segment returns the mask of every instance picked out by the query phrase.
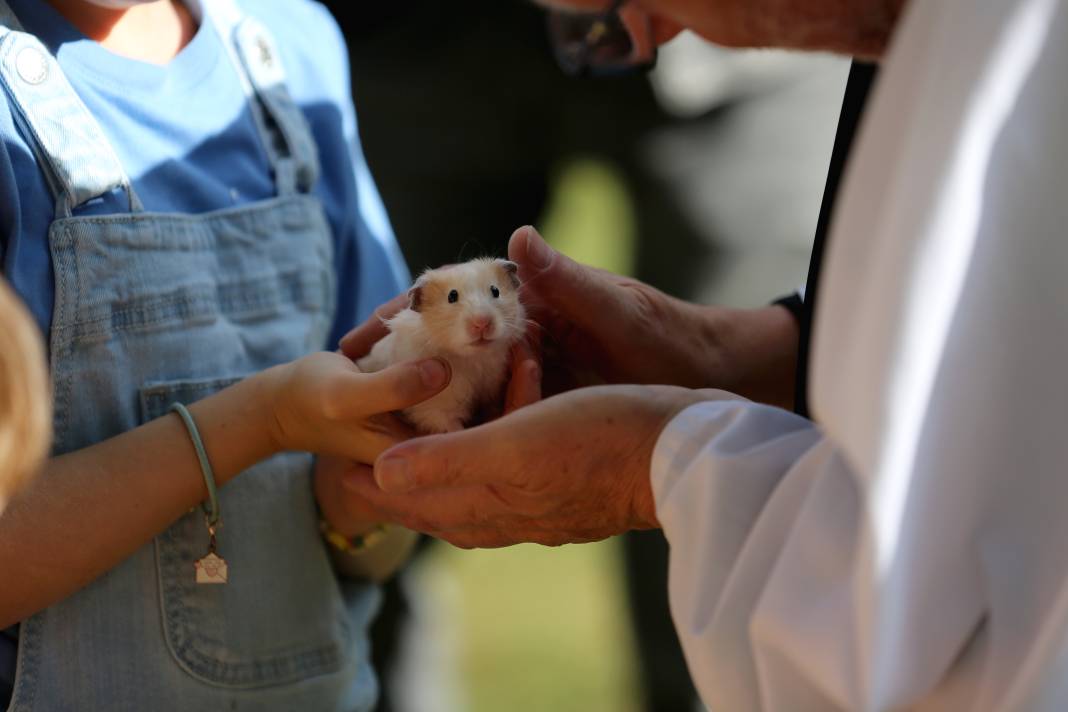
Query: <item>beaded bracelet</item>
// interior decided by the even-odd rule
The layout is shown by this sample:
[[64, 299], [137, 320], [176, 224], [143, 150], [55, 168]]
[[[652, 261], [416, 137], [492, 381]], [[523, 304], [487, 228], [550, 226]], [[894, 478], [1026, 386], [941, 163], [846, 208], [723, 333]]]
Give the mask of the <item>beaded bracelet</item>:
[[196, 584], [226, 584], [228, 579], [228, 564], [217, 552], [216, 531], [222, 525], [214, 474], [196, 424], [188, 410], [183, 404], [176, 402], [170, 406], [169, 411], [177, 413], [182, 420], [193, 444], [198, 458], [209, 496], [207, 503], [202, 503], [209, 539], [208, 553], [202, 558], [194, 562]]
[[324, 518], [320, 516], [319, 523], [320, 532], [326, 541], [337, 551], [350, 555], [356, 555], [373, 547], [385, 539], [389, 532], [389, 526], [385, 524], [378, 524], [371, 530], [365, 534], [348, 537], [337, 530]]

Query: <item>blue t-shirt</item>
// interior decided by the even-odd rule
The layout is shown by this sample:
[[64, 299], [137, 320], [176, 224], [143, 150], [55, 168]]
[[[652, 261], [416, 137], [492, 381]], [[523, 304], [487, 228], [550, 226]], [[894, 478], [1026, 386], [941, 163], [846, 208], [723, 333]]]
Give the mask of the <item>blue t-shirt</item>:
[[[118, 56], [83, 35], [44, 0], [7, 0], [26, 30], [39, 37], [57, 58], [70, 83], [102, 127], [147, 211], [197, 214], [268, 198], [276, 193], [269, 165], [237, 74], [217, 33], [205, 25], [169, 64], [162, 67]], [[330, 13], [320, 5], [306, 0], [240, 0], [242, 9], [262, 22], [275, 37], [286, 73], [289, 91], [306, 116], [318, 146], [322, 172], [313, 193], [320, 198], [333, 231], [339, 298], [336, 322], [327, 347], [332, 348], [344, 332], [408, 285], [409, 276], [359, 145], [344, 41]], [[53, 272], [47, 237], [55, 213], [54, 200], [28, 141], [15, 123], [7, 95], [0, 96], [0, 225], [0, 251], [4, 274], [30, 309], [44, 333], [48, 334], [54, 298]], [[125, 194], [117, 192], [76, 210], [76, 215], [128, 212]]]
[[[56, 57], [69, 81], [103, 129], [147, 211], [198, 214], [272, 197], [276, 192], [269, 166], [238, 75], [216, 31], [203, 25], [188, 45], [165, 68], [121, 57], [88, 39], [43, 0], [7, 0], [26, 30], [38, 36]], [[408, 285], [410, 279], [359, 145], [344, 41], [332, 17], [321, 5], [305, 0], [241, 0], [242, 9], [262, 22], [274, 36], [286, 71], [289, 91], [306, 116], [319, 150], [322, 173], [313, 193], [321, 199], [333, 232], [339, 301], [335, 324], [327, 348], [332, 348], [342, 334]], [[36, 160], [34, 147], [17, 127], [8, 96], [0, 90], [0, 256], [4, 274], [28, 306], [47, 339], [54, 300], [54, 280], [47, 230], [55, 215], [54, 199]], [[0, 707], [9, 699], [15, 671], [16, 633], [0, 630]], [[119, 191], [78, 209], [76, 215], [128, 212], [126, 196]]]

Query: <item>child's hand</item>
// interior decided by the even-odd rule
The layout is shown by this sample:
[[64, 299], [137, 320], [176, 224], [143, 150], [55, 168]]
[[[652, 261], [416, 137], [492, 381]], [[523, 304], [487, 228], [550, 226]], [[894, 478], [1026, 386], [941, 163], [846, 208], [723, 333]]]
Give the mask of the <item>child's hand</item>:
[[321, 352], [267, 371], [268, 399], [267, 428], [273, 442], [279, 450], [299, 450], [339, 456], [362, 463], [372, 463], [380, 452], [414, 435], [410, 428], [390, 413], [415, 405], [435, 395], [448, 384], [450, 376], [447, 364], [436, 359], [398, 364], [376, 373], [364, 374], [343, 354]]
[[340, 341], [339, 345], [341, 353], [355, 361], [367, 355], [375, 344], [390, 332], [384, 322], [408, 306], [408, 296], [403, 293], [378, 307], [372, 315], [361, 324], [348, 332]]

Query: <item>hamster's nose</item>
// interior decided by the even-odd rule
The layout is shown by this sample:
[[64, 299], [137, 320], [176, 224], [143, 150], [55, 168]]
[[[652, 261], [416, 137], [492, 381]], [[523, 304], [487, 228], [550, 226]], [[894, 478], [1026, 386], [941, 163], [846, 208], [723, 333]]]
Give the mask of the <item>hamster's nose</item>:
[[468, 332], [472, 338], [485, 338], [491, 335], [493, 323], [492, 317], [488, 315], [478, 315], [469, 319], [468, 324]]

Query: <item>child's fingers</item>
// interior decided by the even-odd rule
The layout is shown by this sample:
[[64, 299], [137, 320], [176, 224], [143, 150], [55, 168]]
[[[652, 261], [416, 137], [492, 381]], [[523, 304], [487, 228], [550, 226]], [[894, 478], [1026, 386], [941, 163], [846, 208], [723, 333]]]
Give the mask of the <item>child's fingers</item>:
[[378, 308], [373, 315], [342, 338], [339, 345], [342, 353], [350, 359], [355, 360], [368, 354], [375, 344], [389, 333], [384, 321], [393, 316], [407, 306], [407, 298], [406, 294], [401, 294]]
[[447, 363], [437, 358], [398, 364], [378, 372], [369, 374], [354, 373], [336, 383], [329, 397], [332, 415], [338, 419], [366, 418], [374, 415], [408, 408], [430, 398], [446, 387], [450, 378], [450, 371]]

